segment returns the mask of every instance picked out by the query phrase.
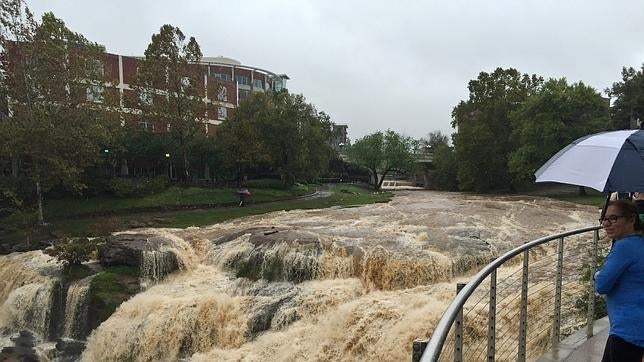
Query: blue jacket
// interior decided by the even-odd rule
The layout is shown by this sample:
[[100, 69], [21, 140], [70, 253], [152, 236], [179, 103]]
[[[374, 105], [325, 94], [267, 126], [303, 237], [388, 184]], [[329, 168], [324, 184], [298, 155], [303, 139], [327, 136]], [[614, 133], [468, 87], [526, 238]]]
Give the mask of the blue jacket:
[[608, 254], [602, 267], [595, 275], [595, 286], [598, 293], [606, 295], [610, 328], [610, 334], [620, 337], [631, 343], [644, 347], [644, 237], [637, 235], [631, 235], [615, 242], [612, 248]]

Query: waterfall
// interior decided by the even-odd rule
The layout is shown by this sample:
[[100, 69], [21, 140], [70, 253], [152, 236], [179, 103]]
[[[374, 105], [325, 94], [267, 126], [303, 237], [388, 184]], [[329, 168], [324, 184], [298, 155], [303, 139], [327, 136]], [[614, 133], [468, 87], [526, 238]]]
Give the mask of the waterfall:
[[0, 332], [5, 335], [14, 333], [23, 330], [30, 330], [39, 335], [41, 339], [47, 339], [56, 334], [59, 323], [62, 292], [60, 274], [62, 266], [56, 263], [54, 259], [38, 250], [25, 253], [16, 253], [0, 257]]
[[157, 283], [178, 268], [179, 262], [174, 252], [170, 251], [142, 251], [140, 272], [142, 289], [146, 289], [151, 284]]
[[65, 308], [64, 320], [62, 336], [79, 340], [84, 339], [88, 333], [87, 329], [89, 304], [89, 292], [91, 282], [95, 275], [93, 275], [74, 282], [70, 284], [67, 293]]
[[[84, 361], [122, 360], [147, 361], [189, 359], [195, 361], [230, 360], [272, 361], [317, 360], [404, 360], [410, 357], [411, 340], [428, 336], [454, 295], [454, 283], [466, 281], [471, 274], [491, 258], [520, 243], [535, 238], [535, 231], [542, 235], [582, 226], [597, 216], [595, 208], [539, 199], [532, 201], [432, 192], [398, 194], [391, 203], [352, 208], [281, 212], [243, 218], [203, 228], [171, 229], [146, 229], [144, 233], [170, 241], [154, 240], [138, 260], [143, 290], [120, 305], [111, 316], [87, 336], [87, 347], [81, 356]], [[54, 319], [56, 276], [30, 264], [55, 265], [34, 253], [23, 256], [0, 257], [0, 327], [33, 329], [45, 334]], [[66, 315], [61, 331], [66, 337], [82, 338], [89, 281], [85, 279], [69, 285], [64, 311]], [[518, 308], [512, 293], [520, 293], [520, 288], [507, 288], [508, 302], [499, 301], [499, 309], [514, 311]], [[538, 315], [544, 314], [549, 295], [540, 295], [529, 309]], [[499, 281], [515, 275], [520, 265], [511, 264], [499, 272]], [[486, 342], [486, 323], [470, 328], [481, 343]], [[549, 325], [535, 323], [530, 328], [549, 330]], [[30, 316], [34, 326], [25, 325]]]
[[20, 287], [12, 291], [0, 309], [0, 327], [10, 332], [15, 332], [26, 329], [33, 331], [40, 336], [45, 338], [49, 337], [51, 324], [53, 317], [52, 312], [53, 302], [53, 297], [56, 287], [56, 283], [31, 283]]

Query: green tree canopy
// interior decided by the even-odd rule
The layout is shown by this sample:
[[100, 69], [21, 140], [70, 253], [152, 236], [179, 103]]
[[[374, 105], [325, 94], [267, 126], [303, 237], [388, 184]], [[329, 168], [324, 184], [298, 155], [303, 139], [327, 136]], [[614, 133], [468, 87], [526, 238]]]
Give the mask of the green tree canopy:
[[594, 89], [580, 82], [570, 85], [563, 79], [551, 79], [546, 82], [515, 111], [510, 116], [513, 130], [512, 135], [512, 142], [514, 149], [509, 158], [509, 169], [513, 177], [514, 182], [521, 183], [533, 181], [533, 173], [558, 151], [579, 137], [604, 130], [609, 126], [608, 105], [605, 99]]
[[468, 101], [461, 101], [454, 109], [452, 113], [453, 120], [452, 126], [458, 130], [453, 136], [454, 145], [458, 164], [458, 174], [459, 188], [463, 190], [484, 191], [498, 189], [506, 189], [511, 187], [511, 181], [508, 169], [508, 159], [512, 146], [510, 141], [511, 127], [509, 117], [510, 113], [518, 108], [524, 100], [536, 90], [543, 80], [535, 75], [522, 74], [511, 68], [507, 69], [497, 68], [493, 73], [481, 72], [477, 79], [470, 81], [468, 85], [469, 97]]
[[429, 133], [427, 138], [421, 140], [421, 143], [429, 147], [432, 160], [432, 173], [431, 182], [433, 187], [439, 190], [443, 190], [454, 191], [458, 190], [457, 171], [458, 169], [454, 149], [449, 144], [449, 137], [441, 132], [437, 131]]
[[141, 117], [167, 125], [169, 129], [169, 133], [179, 147], [183, 165], [183, 181], [188, 181], [190, 177], [189, 153], [191, 141], [198, 132], [203, 132], [203, 123], [198, 121], [203, 119], [205, 112], [203, 77], [203, 73], [197, 63], [201, 62], [202, 54], [198, 44], [194, 37], [187, 39], [180, 29], [169, 25], [163, 25], [158, 33], [153, 35], [150, 43], [144, 53], [145, 57], [141, 62], [133, 85], [137, 98], [138, 109], [142, 111]]
[[43, 222], [41, 195], [55, 185], [61, 184], [74, 191], [81, 191], [85, 187], [81, 176], [86, 167], [97, 162], [101, 156], [101, 144], [107, 143], [118, 124], [115, 117], [98, 104], [108, 102], [108, 95], [103, 92], [104, 76], [102, 66], [103, 47], [68, 29], [63, 22], [51, 13], [45, 13], [40, 23], [35, 20], [21, 0], [7, 0], [0, 8], [0, 44], [2, 48], [1, 72], [4, 76], [0, 87], [3, 98], [8, 99], [6, 118], [0, 125], [3, 156], [8, 154], [12, 161], [12, 178], [21, 178], [34, 185], [40, 210], [39, 219]]
[[314, 179], [325, 172], [332, 154], [330, 146], [331, 132], [331, 120], [324, 112], [319, 112], [300, 95], [292, 95], [285, 91], [279, 92], [266, 91], [268, 92], [256, 92], [242, 102], [233, 116], [218, 128], [217, 138], [223, 150], [223, 157], [228, 165], [235, 168], [240, 179], [249, 166], [264, 165], [280, 176], [284, 185], [292, 185], [296, 179]]
[[628, 129], [637, 126], [637, 121], [644, 122], [644, 63], [638, 71], [631, 67], [622, 69], [622, 81], [613, 83], [611, 89], [606, 90], [612, 97], [616, 97], [611, 107], [612, 129]]
[[355, 141], [347, 150], [347, 154], [350, 160], [355, 163], [368, 169], [373, 177], [375, 190], [379, 190], [386, 176], [391, 172], [395, 171], [400, 173], [404, 173], [413, 169], [415, 159], [414, 152], [416, 148], [416, 143], [412, 138], [403, 136], [388, 129], [385, 133], [378, 131]]

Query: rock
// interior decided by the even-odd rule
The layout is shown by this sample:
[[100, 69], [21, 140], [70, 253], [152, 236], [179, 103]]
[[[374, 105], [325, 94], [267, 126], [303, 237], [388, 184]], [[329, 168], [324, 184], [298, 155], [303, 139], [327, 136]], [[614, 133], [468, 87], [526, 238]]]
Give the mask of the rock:
[[158, 280], [180, 268], [181, 262], [173, 251], [167, 249], [173, 246], [172, 240], [157, 236], [142, 234], [118, 234], [109, 237], [105, 243], [99, 246], [99, 257], [101, 264], [105, 266], [118, 265], [125, 265], [139, 268], [143, 277]]
[[251, 234], [247, 242], [253, 245], [240, 253], [226, 265], [234, 271], [237, 277], [243, 277], [251, 280], [288, 281], [298, 283], [308, 280], [314, 279], [318, 270], [318, 259], [323, 250], [318, 234], [312, 232], [300, 230], [288, 230], [276, 228], [252, 228], [222, 236], [212, 241], [215, 245], [221, 245], [236, 239], [243, 235]]
[[14, 346], [3, 348], [0, 352], [0, 356], [5, 360], [12, 361], [35, 362], [39, 361], [34, 347], [37, 343], [35, 335], [29, 331], [24, 330], [10, 337], [10, 339], [14, 344]]
[[[250, 312], [250, 317], [248, 321], [248, 332], [252, 337], [261, 332], [271, 329], [274, 323], [274, 319], [277, 313], [285, 303], [290, 303], [300, 290], [291, 283], [269, 283], [262, 281], [254, 284], [247, 289], [243, 294], [258, 297], [252, 299], [252, 303], [249, 304]], [[291, 322], [297, 320], [296, 315]], [[277, 323], [285, 324], [283, 321]]]
[[248, 241], [257, 246], [270, 246], [276, 243], [285, 242], [291, 245], [306, 245], [314, 248], [319, 245], [320, 240], [318, 234], [312, 232], [297, 230], [270, 230], [272, 231], [257, 232], [253, 233]]
[[277, 230], [273, 228], [263, 227], [256, 227], [254, 228], [249, 228], [245, 229], [232, 233], [221, 236], [210, 241], [216, 245], [220, 245], [229, 242], [238, 238], [243, 235], [248, 234], [253, 234], [251, 235], [262, 233], [271, 232]]
[[59, 338], [56, 344], [56, 349], [59, 353], [58, 352], [58, 356], [80, 356], [85, 348], [85, 343], [82, 341], [66, 338]]
[[101, 264], [105, 266], [118, 265], [126, 265], [136, 267], [140, 267], [142, 263], [142, 256], [144, 252], [158, 251], [161, 247], [171, 245], [170, 241], [166, 239], [150, 235], [142, 234], [119, 234], [108, 237], [105, 243], [99, 246], [99, 257]]

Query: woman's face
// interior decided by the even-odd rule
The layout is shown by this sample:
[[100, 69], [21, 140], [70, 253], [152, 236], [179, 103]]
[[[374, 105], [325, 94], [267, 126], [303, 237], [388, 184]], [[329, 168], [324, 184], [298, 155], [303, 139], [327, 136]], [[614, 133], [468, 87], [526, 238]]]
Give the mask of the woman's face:
[[620, 209], [613, 205], [610, 205], [607, 210], [602, 223], [604, 229], [608, 237], [612, 239], [618, 240], [631, 234], [634, 233], [633, 219], [634, 215], [623, 215]]

